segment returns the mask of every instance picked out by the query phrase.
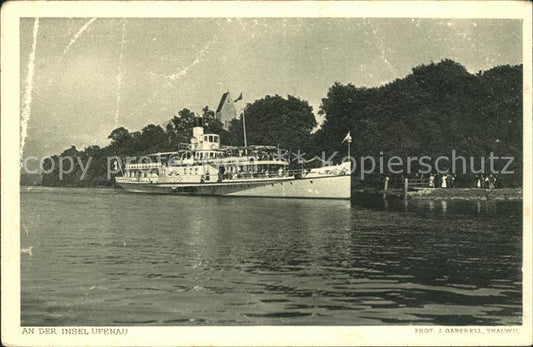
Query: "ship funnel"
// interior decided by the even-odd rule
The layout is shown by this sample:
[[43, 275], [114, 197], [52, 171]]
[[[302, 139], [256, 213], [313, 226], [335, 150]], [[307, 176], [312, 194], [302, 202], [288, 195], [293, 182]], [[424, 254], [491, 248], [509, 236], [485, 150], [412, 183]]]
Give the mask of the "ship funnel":
[[194, 124], [192, 136], [191, 140], [191, 144], [195, 145], [199, 143], [202, 139], [204, 134], [204, 130], [203, 125], [204, 127], [204, 122], [203, 117], [196, 115], [194, 119]]
[[202, 127], [203, 129], [204, 123], [203, 117], [199, 116], [200, 115], [195, 115], [194, 122], [194, 127]]

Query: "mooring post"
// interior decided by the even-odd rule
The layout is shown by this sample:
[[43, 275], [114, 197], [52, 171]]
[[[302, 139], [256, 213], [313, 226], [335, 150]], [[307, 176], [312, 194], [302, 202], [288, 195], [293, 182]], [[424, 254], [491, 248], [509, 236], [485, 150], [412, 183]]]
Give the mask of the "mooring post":
[[403, 187], [404, 199], [407, 199], [408, 185], [408, 178], [404, 178], [404, 183]]
[[389, 177], [387, 176], [385, 176], [383, 191], [383, 199], [387, 199], [386, 198], [388, 187]]

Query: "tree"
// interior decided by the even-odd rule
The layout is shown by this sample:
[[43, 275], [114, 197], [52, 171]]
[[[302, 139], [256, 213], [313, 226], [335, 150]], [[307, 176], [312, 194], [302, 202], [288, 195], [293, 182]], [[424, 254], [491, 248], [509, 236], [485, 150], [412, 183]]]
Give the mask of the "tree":
[[129, 142], [132, 138], [132, 137], [128, 130], [123, 127], [120, 127], [113, 130], [108, 137], [112, 141], [111, 144], [113, 146], [123, 146]]
[[205, 129], [206, 133], [209, 133], [223, 135], [221, 134], [225, 131], [223, 128], [223, 124], [216, 117], [216, 113], [207, 106], [205, 106], [202, 110], [202, 115]]
[[136, 144], [139, 151], [156, 152], [161, 150], [165, 146], [167, 138], [164, 129], [159, 125], [150, 124], [143, 128], [140, 136]]
[[221, 143], [232, 146], [244, 146], [243, 133], [243, 125], [241, 119], [232, 119], [229, 125], [228, 130], [221, 133]]
[[[370, 155], [378, 158], [382, 152], [385, 159], [395, 154], [403, 157], [451, 155], [453, 149], [461, 156], [488, 156], [491, 151], [498, 156], [514, 157], [513, 177], [504, 177], [506, 186], [521, 186], [522, 130], [522, 66], [500, 66], [472, 75], [462, 65], [450, 60], [414, 67], [410, 75], [376, 88], [363, 88], [348, 84], [334, 83], [322, 101], [319, 112], [325, 119], [320, 129], [313, 133], [316, 122], [309, 102], [294, 97], [266, 96], [247, 105], [244, 110], [248, 144], [265, 145], [276, 145], [289, 150], [307, 152], [306, 158], [326, 151], [330, 155], [336, 150], [343, 156], [347, 146], [341, 142], [349, 130], [353, 136], [352, 155], [356, 157]], [[91, 146], [80, 152], [73, 146], [60, 155], [85, 160], [93, 158], [85, 178], [81, 181], [81, 169], [77, 163], [72, 172], [60, 180], [58, 168], [60, 156], [52, 156], [52, 162], [45, 161], [45, 170], [55, 169], [50, 174], [43, 173], [42, 184], [49, 186], [73, 185], [78, 186], [110, 185], [114, 182], [106, 177], [107, 157], [140, 155], [152, 152], [177, 150], [180, 142], [189, 143], [196, 114], [185, 107], [163, 126], [151, 124], [136, 132], [130, 132], [122, 127], [113, 130], [109, 136], [111, 143], [105, 147]], [[243, 146], [243, 119], [232, 120], [227, 131], [223, 129], [214, 112], [206, 106], [202, 110], [206, 133], [220, 134], [223, 145]]]
[[[351, 84], [336, 83], [329, 89], [327, 97], [323, 99], [319, 112], [326, 117], [321, 128], [313, 137], [315, 150], [335, 151], [344, 152], [346, 147], [341, 142], [348, 130], [352, 135], [352, 155], [377, 157], [381, 152], [385, 158], [395, 155], [406, 157], [429, 155], [435, 158], [441, 155], [450, 156], [453, 149], [461, 156], [487, 156], [491, 153], [521, 158], [522, 144], [521, 130], [522, 126], [522, 66], [500, 66], [475, 75], [470, 74], [461, 64], [447, 59], [440, 62], [415, 67], [410, 75], [377, 88], [357, 88]], [[514, 179], [518, 182], [521, 178], [519, 173]]]
[[197, 115], [195, 113], [186, 108], [184, 108], [178, 112], [177, 116], [173, 117], [171, 121], [173, 122], [176, 132], [182, 137], [190, 138], [191, 135], [190, 132], [194, 125], [194, 119]]
[[[246, 105], [244, 111], [248, 144], [267, 145], [278, 145], [283, 148], [295, 150], [299, 149], [305, 151], [309, 145], [311, 136], [311, 132], [316, 125], [316, 121], [312, 111], [312, 107], [305, 101], [292, 96], [285, 99], [278, 95], [273, 96], [267, 96], [250, 104]], [[232, 122], [231, 126], [238, 126], [237, 122]]]

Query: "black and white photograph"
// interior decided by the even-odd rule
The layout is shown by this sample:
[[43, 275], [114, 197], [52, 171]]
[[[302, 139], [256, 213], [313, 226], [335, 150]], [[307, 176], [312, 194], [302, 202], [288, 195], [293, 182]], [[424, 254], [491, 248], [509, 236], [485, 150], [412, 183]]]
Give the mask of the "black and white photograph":
[[2, 6], [2, 343], [9, 346], [84, 345], [530, 345], [533, 339], [531, 329], [532, 132], [531, 107], [531, 4], [526, 1], [492, 2], [206, 1], [184, 2], [13, 2]]

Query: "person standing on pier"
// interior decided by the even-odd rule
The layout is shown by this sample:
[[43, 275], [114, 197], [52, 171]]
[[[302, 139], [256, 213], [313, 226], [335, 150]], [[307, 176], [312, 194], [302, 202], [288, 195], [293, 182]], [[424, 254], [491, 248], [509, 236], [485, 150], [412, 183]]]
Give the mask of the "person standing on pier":
[[435, 187], [441, 187], [441, 183], [442, 179], [440, 175], [440, 174], [437, 173], [435, 177]]
[[489, 176], [486, 176], [484, 179], [484, 188], [490, 188], [490, 180]]
[[455, 174], [451, 174], [449, 178], [449, 183], [448, 181], [449, 188], [455, 188], [456, 186], [456, 176]]
[[434, 188], [435, 186], [435, 176], [432, 172], [429, 177], [428, 184], [429, 187]]
[[495, 178], [493, 174], [490, 174], [488, 178], [488, 188], [490, 189], [494, 189], [495, 187]]
[[495, 188], [500, 188], [502, 187], [501, 183], [501, 179], [499, 175], [497, 173], [494, 177], [494, 184]]
[[482, 188], [483, 186], [483, 175], [477, 175], [476, 178], [476, 182], [475, 187], [478, 188]]
[[446, 174], [444, 174], [441, 179], [441, 183], [440, 187], [443, 188], [447, 188], [447, 182], [448, 178]]

